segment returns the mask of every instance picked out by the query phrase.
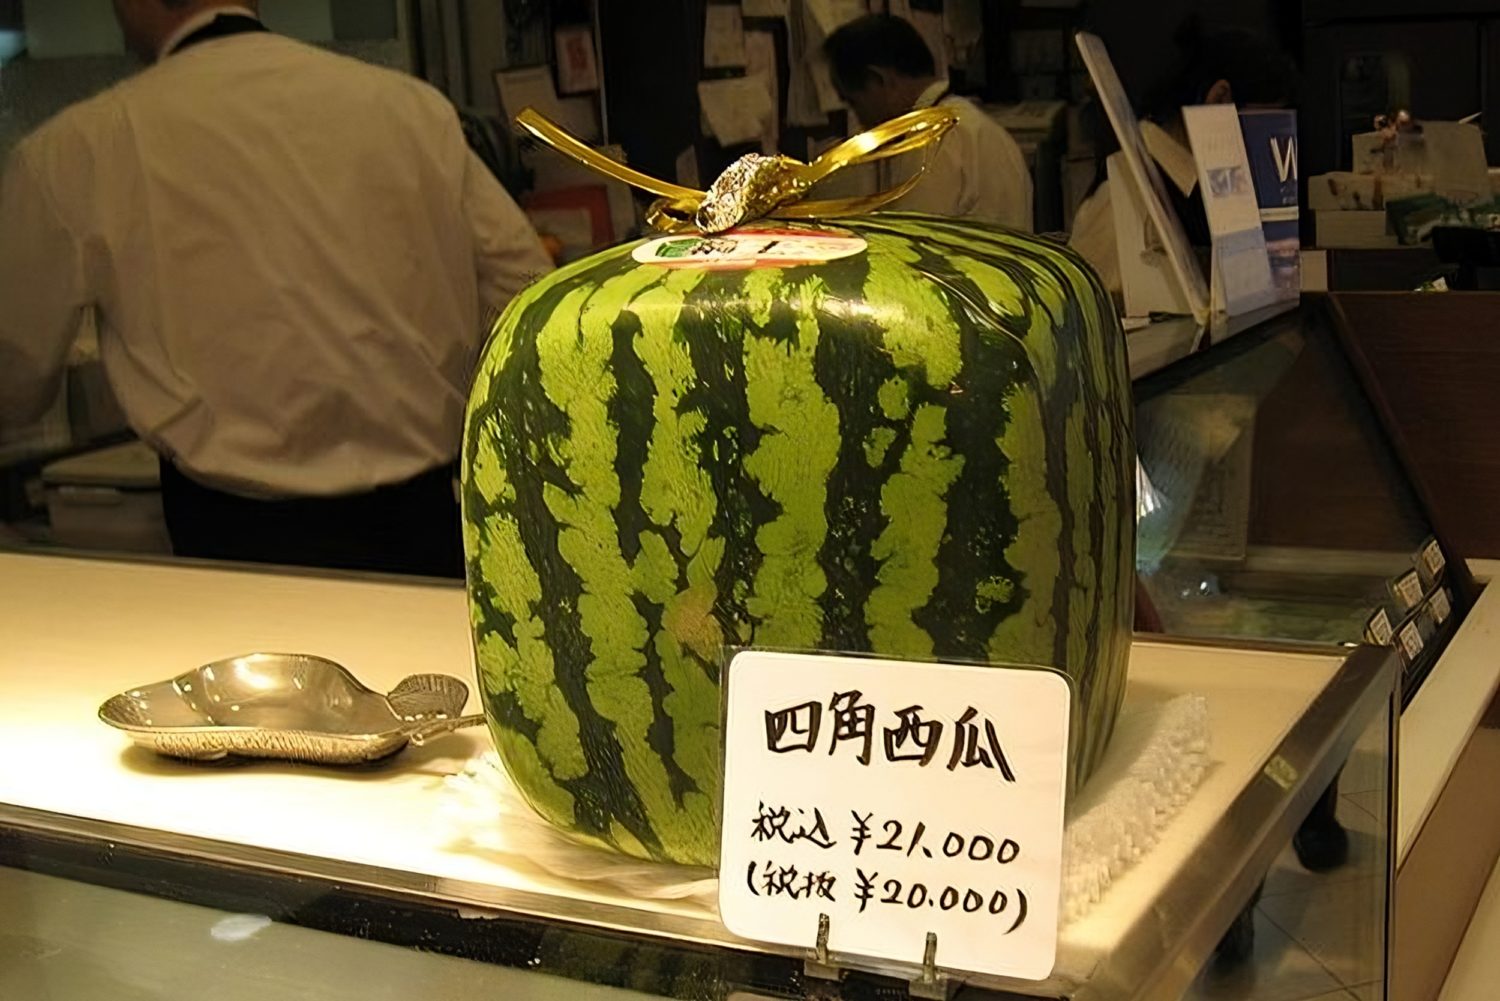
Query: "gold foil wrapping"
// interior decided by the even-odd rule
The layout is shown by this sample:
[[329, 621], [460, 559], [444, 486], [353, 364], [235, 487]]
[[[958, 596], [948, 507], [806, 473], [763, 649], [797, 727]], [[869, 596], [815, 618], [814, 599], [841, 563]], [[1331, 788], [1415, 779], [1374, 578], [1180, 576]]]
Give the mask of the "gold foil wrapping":
[[[516, 124], [544, 144], [603, 175], [658, 196], [647, 216], [654, 228], [670, 232], [693, 230], [707, 234], [722, 232], [759, 218], [807, 219], [849, 216], [871, 212], [905, 195], [921, 178], [939, 141], [957, 122], [956, 112], [936, 106], [911, 112], [847, 139], [808, 164], [790, 157], [749, 154], [732, 163], [705, 192], [662, 181], [609, 159], [528, 107], [517, 116]], [[925, 154], [917, 170], [901, 183], [869, 195], [841, 199], [803, 200], [812, 187], [840, 170], [915, 151]]]

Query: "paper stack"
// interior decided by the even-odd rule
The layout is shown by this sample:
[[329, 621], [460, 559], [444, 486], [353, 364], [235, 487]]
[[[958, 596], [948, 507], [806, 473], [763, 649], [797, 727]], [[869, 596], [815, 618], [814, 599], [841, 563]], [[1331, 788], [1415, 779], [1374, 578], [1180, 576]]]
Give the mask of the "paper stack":
[[1494, 214], [1496, 190], [1492, 172], [1486, 167], [1481, 130], [1469, 123], [1423, 122], [1418, 128], [1396, 134], [1370, 133], [1353, 137], [1354, 172], [1333, 172], [1308, 179], [1308, 204], [1315, 217], [1317, 246], [1330, 249], [1395, 247], [1423, 242], [1436, 225], [1481, 225]]

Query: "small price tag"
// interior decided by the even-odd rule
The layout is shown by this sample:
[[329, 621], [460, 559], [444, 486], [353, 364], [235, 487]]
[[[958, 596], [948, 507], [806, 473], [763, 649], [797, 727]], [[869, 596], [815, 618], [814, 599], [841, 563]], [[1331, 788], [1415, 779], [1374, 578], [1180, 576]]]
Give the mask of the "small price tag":
[[1415, 660], [1423, 650], [1423, 641], [1418, 628], [1414, 621], [1405, 624], [1400, 630], [1398, 635], [1401, 647], [1409, 660]]
[[1403, 575], [1394, 582], [1392, 586], [1393, 593], [1401, 602], [1404, 609], [1410, 609], [1415, 607], [1420, 603], [1423, 596], [1423, 587], [1418, 573], [1414, 570]]
[[1446, 588], [1438, 588], [1431, 597], [1429, 607], [1436, 623], [1441, 626], [1447, 619], [1451, 613], [1451, 602]]
[[1263, 770], [1264, 774], [1284, 790], [1290, 790], [1299, 776], [1298, 770], [1281, 755], [1276, 755], [1269, 760]]
[[1423, 548], [1420, 557], [1431, 575], [1435, 579], [1441, 574], [1445, 567], [1445, 558], [1438, 542], [1435, 538], [1429, 540]]
[[1366, 635], [1374, 644], [1382, 646], [1389, 646], [1393, 638], [1393, 629], [1387, 610], [1382, 607], [1375, 612], [1367, 622]]
[[822, 914], [829, 917], [829, 951], [922, 965], [927, 933], [937, 936], [935, 966], [1033, 980], [1051, 975], [1057, 944], [1070, 694], [1066, 678], [1050, 670], [930, 664], [848, 657], [750, 651], [738, 654], [729, 666], [719, 907], [724, 925], [744, 938], [812, 949]]

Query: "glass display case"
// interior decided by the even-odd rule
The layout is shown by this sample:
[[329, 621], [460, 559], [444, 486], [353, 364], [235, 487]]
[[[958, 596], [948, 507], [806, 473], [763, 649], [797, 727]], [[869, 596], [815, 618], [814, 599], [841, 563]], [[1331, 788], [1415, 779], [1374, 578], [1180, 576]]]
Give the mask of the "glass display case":
[[[1406, 431], [1387, 407], [1365, 357], [1326, 298], [1313, 296], [1295, 307], [1201, 330], [1190, 324], [1158, 324], [1133, 347], [1140, 485], [1138, 572], [1146, 616], [1155, 630], [1171, 635], [1241, 643], [1388, 643], [1401, 661], [1403, 714], [1395, 850], [1400, 892], [1394, 940], [1409, 944], [1390, 961], [1406, 982], [1392, 996], [1428, 996], [1446, 969], [1434, 956], [1451, 947], [1471, 905], [1459, 884], [1488, 869], [1491, 824], [1473, 826], [1474, 860], [1451, 847], [1471, 840], [1454, 830], [1455, 809], [1444, 783], [1452, 776], [1461, 791], [1474, 769], [1468, 740], [1483, 744], [1481, 720], [1495, 688], [1483, 640], [1495, 595], [1481, 594], [1405, 449]], [[1345, 859], [1322, 875], [1307, 873], [1305, 914], [1317, 914], [1324, 927], [1277, 925], [1265, 894], [1238, 918], [1235, 927], [1272, 925], [1288, 932], [1280, 960], [1259, 959], [1281, 969], [1317, 956], [1330, 971], [1346, 967], [1327, 960], [1329, 936], [1345, 941], [1379, 906], [1361, 887], [1357, 846], [1361, 830], [1387, 823], [1365, 786], [1356, 754], [1302, 820], [1286, 857], [1313, 864]], [[1444, 895], [1416, 891], [1440, 857], [1465, 876], [1442, 880], [1455, 913], [1443, 933], [1423, 932], [1419, 910]], [[1339, 978], [1358, 997], [1370, 992]], [[1419, 858], [1408, 881], [1404, 862]]]
[[1409, 702], [1461, 624], [1474, 598], [1474, 585], [1463, 562], [1447, 545], [1357, 376], [1321, 300], [1313, 299], [1299, 309], [1136, 380], [1139, 469], [1138, 572], [1164, 633], [1177, 636], [1348, 644], [1367, 641], [1396, 647], [1403, 664], [1403, 700]]
[[[56, 999], [218, 997], [466, 997], [490, 991], [537, 997], [616, 993], [689, 999], [937, 996], [1099, 999], [1234, 997], [1313, 998], [1349, 987], [1383, 998], [1390, 857], [1390, 756], [1398, 662], [1391, 648], [1265, 647], [1141, 640], [1134, 645], [1121, 726], [1101, 769], [1070, 804], [1073, 818], [1150, 776], [1140, 752], [1163, 708], [1182, 698], [1202, 700], [1208, 723], [1197, 785], [1183, 786], [1158, 837], [1119, 851], [1129, 858], [1090, 904], [1061, 925], [1056, 969], [1046, 982], [1007, 981], [881, 962], [747, 942], [726, 932], [710, 899], [659, 899], [536, 865], [451, 822], [453, 783], [490, 749], [483, 730], [465, 730], [373, 765], [346, 769], [280, 763], [198, 764], [168, 760], [136, 747], [94, 718], [103, 699], [190, 665], [257, 648], [314, 652], [342, 662], [379, 692], [419, 669], [469, 676], [463, 589], [431, 583], [147, 561], [0, 553], [0, 669], [8, 680], [0, 725], [0, 857], [0, 996]], [[1297, 826], [1342, 765], [1372, 813], [1352, 842], [1348, 864], [1322, 876], [1304, 871], [1288, 847]], [[1356, 887], [1360, 907], [1345, 921], [1326, 912], [1326, 887]], [[1246, 900], [1259, 892], [1252, 937], [1223, 944]], [[1293, 957], [1284, 943], [1312, 933], [1326, 937]]]
[[[279, 763], [197, 764], [170, 761], [133, 746], [94, 717], [109, 695], [227, 656], [263, 648], [322, 654], [348, 666], [377, 692], [420, 670], [473, 678], [463, 588], [429, 582], [158, 560], [0, 552], [0, 670], [8, 680], [0, 720], [0, 890], [0, 998], [390, 998], [663, 996], [688, 999], [925, 997], [1310, 1001], [1384, 1001], [1390, 981], [1396, 830], [1394, 748], [1402, 698], [1416, 692], [1473, 602], [1472, 581], [1441, 538], [1316, 302], [1219, 329], [1169, 323], [1131, 335], [1138, 396], [1141, 594], [1167, 636], [1136, 638], [1119, 730], [1101, 769], [1070, 801], [1070, 824], [1154, 777], [1142, 751], [1166, 707], [1188, 698], [1204, 707], [1203, 768], [1174, 794], [1151, 838], [1103, 838], [1123, 860], [1061, 924], [1056, 967], [1047, 981], [1021, 982], [839, 955], [749, 942], [727, 933], [709, 896], [657, 897], [548, 867], [452, 821], [453, 789], [492, 749], [484, 730], [466, 730], [369, 766], [341, 769]], [[1334, 817], [1344, 842], [1331, 854], [1304, 836], [1312, 816]]]

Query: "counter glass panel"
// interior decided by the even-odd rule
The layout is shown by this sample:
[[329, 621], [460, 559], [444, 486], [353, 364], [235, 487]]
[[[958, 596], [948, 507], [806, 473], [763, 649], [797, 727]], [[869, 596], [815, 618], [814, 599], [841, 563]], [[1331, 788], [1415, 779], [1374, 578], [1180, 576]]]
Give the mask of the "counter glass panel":
[[1395, 645], [1402, 655], [1404, 696], [1409, 701], [1461, 621], [1470, 601], [1466, 574], [1441, 544], [1413, 485], [1318, 300], [1295, 312], [1136, 381], [1139, 466], [1138, 572], [1164, 633], [1180, 636], [1350, 644], [1367, 640]]

